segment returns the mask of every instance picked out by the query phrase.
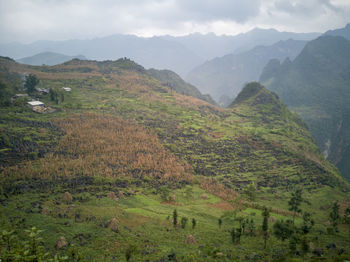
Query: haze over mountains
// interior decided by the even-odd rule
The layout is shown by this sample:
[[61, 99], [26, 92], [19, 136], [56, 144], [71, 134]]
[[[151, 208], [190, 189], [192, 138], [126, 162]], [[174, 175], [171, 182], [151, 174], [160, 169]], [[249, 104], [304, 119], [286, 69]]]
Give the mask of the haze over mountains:
[[179, 74], [183, 77], [192, 69], [209, 59], [231, 53], [244, 51], [259, 45], [269, 45], [281, 40], [286, 40], [291, 38], [295, 40], [311, 40], [321, 34], [317, 33], [298, 33], [282, 32], [272, 29], [261, 29], [257, 28], [248, 32], [234, 36], [217, 36], [213, 34], [192, 34], [180, 37], [164, 36], [145, 38], [132, 35], [122, 35], [120, 34], [99, 38], [84, 40], [50, 41], [39, 41], [29, 44], [12, 43], [0, 45], [0, 55], [18, 59], [29, 56], [32, 56], [42, 52], [55, 52], [71, 56], [80, 54], [90, 59], [97, 60], [115, 60], [122, 57], [128, 57], [148, 68], [165, 69], [169, 69]]
[[73, 56], [69, 56], [62, 54], [51, 52], [43, 52], [29, 57], [25, 57], [17, 60], [17, 62], [24, 64], [33, 65], [55, 65], [63, 63], [73, 59], [87, 60], [85, 59], [87, 58], [81, 55]]
[[198, 87], [201, 92], [210, 94], [221, 106], [227, 106], [240, 91], [245, 83], [249, 81], [257, 81], [259, 78], [262, 70], [269, 60], [273, 58], [283, 60], [287, 58], [294, 59], [301, 51], [307, 42], [305, 41], [288, 39], [290, 40], [280, 41], [270, 46], [258, 46], [248, 51], [237, 54], [229, 54], [222, 57], [211, 60], [195, 68], [187, 75], [186, 80]]

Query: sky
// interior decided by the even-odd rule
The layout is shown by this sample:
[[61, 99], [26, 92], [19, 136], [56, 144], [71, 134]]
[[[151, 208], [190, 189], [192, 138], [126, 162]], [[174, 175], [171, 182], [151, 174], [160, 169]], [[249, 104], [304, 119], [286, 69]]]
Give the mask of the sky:
[[350, 22], [350, 0], [0, 0], [0, 43], [18, 42], [27, 43], [42, 40], [88, 39], [116, 34], [133, 34], [146, 37], [157, 35], [184, 35], [197, 32], [205, 34], [211, 32], [220, 35], [234, 35], [246, 32], [256, 27], [265, 28], [274, 28], [280, 31], [301, 32], [320, 32], [343, 27]]

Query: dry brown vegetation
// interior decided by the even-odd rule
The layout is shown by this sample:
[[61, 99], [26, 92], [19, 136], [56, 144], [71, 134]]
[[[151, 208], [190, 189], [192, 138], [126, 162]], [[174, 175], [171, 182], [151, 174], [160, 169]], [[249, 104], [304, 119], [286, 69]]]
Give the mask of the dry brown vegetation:
[[201, 188], [210, 193], [219, 197], [224, 200], [229, 201], [235, 200], [239, 197], [239, 193], [238, 193], [232, 189], [226, 187], [222, 184], [213, 179], [201, 179], [200, 184], [200, 188]]
[[54, 124], [62, 128], [65, 134], [60, 141], [55, 153], [46, 155], [45, 157], [36, 161], [27, 162], [20, 167], [11, 167], [4, 172], [8, 176], [23, 176], [47, 178], [60, 176], [69, 177], [80, 175], [87, 176], [93, 176], [97, 175], [111, 178], [129, 176], [127, 177], [140, 178], [149, 177], [162, 180], [173, 181], [190, 181], [192, 177], [190, 166], [181, 161], [175, 156], [164, 149], [156, 135], [132, 121], [126, 121], [119, 118], [108, 116], [103, 116], [96, 114], [86, 114], [82, 115], [74, 115], [68, 118], [55, 120]]

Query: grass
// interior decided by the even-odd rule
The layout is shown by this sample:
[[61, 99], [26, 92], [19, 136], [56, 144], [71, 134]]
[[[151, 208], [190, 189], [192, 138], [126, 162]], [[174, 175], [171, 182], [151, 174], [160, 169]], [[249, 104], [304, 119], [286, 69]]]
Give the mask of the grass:
[[[32, 150], [28, 150], [14, 162], [3, 167], [1, 171], [1, 228], [11, 227], [16, 229], [17, 236], [24, 236], [22, 229], [36, 226], [45, 230], [43, 235], [47, 249], [54, 253], [55, 242], [62, 235], [77, 246], [87, 260], [102, 261], [105, 255], [110, 259], [123, 260], [125, 251], [132, 243], [138, 247], [132, 258], [137, 261], [166, 259], [174, 253], [179, 260], [208, 261], [212, 259], [223, 260], [246, 260], [255, 255], [259, 259], [274, 260], [282, 250], [287, 250], [286, 244], [279, 241], [271, 234], [272, 220], [268, 248], [264, 250], [260, 229], [262, 221], [261, 210], [263, 205], [271, 207], [274, 220], [291, 218], [287, 203], [291, 192], [298, 186], [303, 186], [306, 202], [302, 204], [302, 209], [313, 213], [316, 225], [310, 237], [315, 246], [324, 248], [329, 242], [335, 242], [340, 247], [346, 247], [349, 243], [346, 224], [340, 226], [341, 232], [334, 235], [325, 234], [328, 222], [329, 207], [335, 199], [341, 201], [341, 214], [349, 200], [349, 185], [339, 175], [338, 171], [321, 156], [308, 131], [296, 116], [283, 107], [280, 114], [270, 114], [271, 106], [237, 105], [230, 109], [221, 109], [200, 100], [173, 92], [156, 80], [136, 70], [129, 63], [127, 68], [86, 61], [81, 63], [92, 70], [80, 69], [81, 65], [69, 64], [53, 67], [49, 71], [40, 67], [11, 68], [37, 74], [41, 81], [39, 86], [59, 89], [63, 86], [70, 86], [73, 92], [66, 92], [64, 101], [57, 104], [44, 96], [39, 99], [57, 110], [51, 114], [37, 114], [24, 107], [1, 108], [1, 136], [10, 143], [23, 145], [25, 141], [33, 143], [34, 152], [50, 148], [36, 159], [28, 159]], [[256, 237], [243, 236], [240, 244], [232, 244], [229, 231], [239, 225], [235, 217], [247, 217], [254, 220], [257, 230]], [[174, 228], [171, 221], [172, 212], [176, 207], [180, 219], [185, 216], [189, 219], [186, 229]], [[256, 201], [252, 203], [247, 200], [243, 190], [253, 181], [257, 187]], [[169, 194], [175, 201], [164, 200], [158, 192], [163, 185], [169, 189]], [[115, 216], [118, 220], [118, 233], [111, 231], [106, 225]], [[67, 204], [60, 198], [65, 191], [69, 191], [74, 197], [73, 203]], [[198, 244], [189, 245], [184, 242], [189, 234], [193, 234]], [[8, 147], [13, 151], [15, 147], [5, 146], [0, 148], [3, 159], [7, 159]], [[106, 196], [112, 190], [120, 200], [112, 200]], [[110, 67], [114, 73], [102, 75], [100, 71]], [[196, 229], [191, 228], [191, 218], [197, 219]], [[218, 227], [218, 218], [223, 218], [222, 228]], [[301, 224], [301, 218], [297, 216], [296, 223]], [[125, 197], [119, 197], [121, 191]], [[19, 222], [24, 217], [25, 223]]]
[[[103, 259], [102, 251], [109, 256], [115, 256], [119, 259], [123, 259], [125, 250], [130, 243], [136, 244], [140, 250], [133, 256], [135, 261], [154, 260], [164, 257], [174, 252], [179, 257], [187, 258], [198, 252], [205, 253], [205, 247], [219, 250], [223, 259], [232, 259], [243, 260], [255, 253], [269, 259], [277, 249], [286, 248], [286, 244], [279, 241], [272, 235], [268, 241], [268, 246], [266, 250], [262, 250], [263, 242], [258, 232], [262, 221], [261, 210], [242, 206], [240, 212], [235, 209], [227, 212], [209, 204], [216, 204], [223, 201], [196, 186], [188, 188], [193, 192], [189, 200], [184, 195], [185, 189], [179, 189], [172, 192], [176, 197], [176, 202], [170, 203], [162, 202], [159, 195], [143, 193], [141, 192], [136, 195], [122, 198], [117, 201], [104, 197], [97, 197], [92, 194], [85, 193], [85, 201], [74, 200], [72, 204], [65, 204], [61, 199], [61, 195], [33, 194], [23, 194], [8, 200], [6, 207], [2, 208], [2, 218], [13, 219], [25, 218], [25, 222], [18, 226], [17, 230], [28, 227], [35, 226], [44, 230], [43, 236], [47, 247], [52, 248], [59, 237], [64, 236], [68, 241], [72, 241], [84, 254], [86, 258]], [[326, 230], [321, 224], [317, 224], [309, 237], [315, 246], [323, 247], [330, 242], [335, 242], [337, 246], [346, 246], [348, 242], [345, 228], [341, 226], [341, 232], [336, 235], [318, 234]], [[237, 217], [247, 217], [254, 220], [257, 230], [257, 237], [243, 236], [240, 245], [233, 245], [230, 239], [229, 231], [240, 224], [234, 218]], [[183, 217], [189, 218], [186, 228], [174, 227], [172, 223], [172, 211], [177, 208], [179, 220]], [[117, 217], [119, 232], [115, 233], [104, 226], [112, 217]], [[194, 246], [184, 243], [188, 235], [193, 235], [197, 242]], [[272, 212], [271, 216], [275, 219], [285, 219], [289, 218]], [[192, 230], [191, 223], [192, 218], [197, 219], [196, 227]], [[33, 207], [34, 203], [42, 208], [31, 208], [31, 213], [26, 213], [26, 209]], [[218, 220], [221, 216], [223, 222], [220, 229], [218, 225]], [[301, 225], [301, 218], [296, 218], [296, 224]], [[74, 199], [79, 199], [80, 194], [73, 194]], [[77, 213], [81, 214], [78, 220], [74, 218]], [[207, 199], [201, 197], [206, 193]], [[269, 222], [271, 228], [273, 222]]]

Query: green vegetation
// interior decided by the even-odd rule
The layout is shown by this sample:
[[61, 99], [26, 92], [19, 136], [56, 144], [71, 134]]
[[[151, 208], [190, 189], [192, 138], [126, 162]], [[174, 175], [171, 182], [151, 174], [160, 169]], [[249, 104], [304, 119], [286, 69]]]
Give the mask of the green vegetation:
[[276, 92], [283, 102], [292, 110], [298, 113], [307, 124], [317, 144], [325, 157], [339, 168], [343, 176], [349, 180], [350, 168], [350, 134], [348, 131], [350, 127], [350, 97], [349, 93], [350, 77], [350, 42], [342, 37], [328, 36], [322, 36], [308, 43], [299, 55], [294, 61], [286, 60], [282, 64], [275, 60], [269, 62], [263, 71], [260, 80], [269, 90]]
[[289, 209], [289, 210], [293, 212], [293, 225], [294, 223], [295, 217], [297, 213], [301, 213], [301, 209], [299, 208], [301, 204], [302, 200], [302, 190], [300, 189], [296, 189], [296, 191], [292, 193], [292, 196], [289, 202], [288, 201]]
[[[350, 244], [347, 219], [338, 219], [338, 232], [327, 232], [330, 221], [329, 212], [335, 200], [340, 204], [339, 216], [345, 218], [349, 200], [349, 185], [320, 153], [303, 121], [284, 106], [275, 95], [256, 83], [248, 85], [254, 92], [245, 92], [244, 99], [233, 104], [231, 108], [222, 109], [198, 99], [178, 93], [148, 75], [142, 67], [127, 59], [101, 62], [75, 60], [54, 67], [35, 67], [20, 65], [5, 59], [0, 59], [2, 80], [14, 93], [23, 88], [20, 80], [9, 81], [10, 75], [17, 76], [24, 72], [35, 74], [40, 80], [38, 87], [61, 91], [63, 86], [71, 87], [71, 92], [64, 92], [64, 101], [51, 101], [50, 94], [35, 94], [53, 111], [40, 114], [23, 105], [10, 104], [0, 108], [0, 154], [5, 161], [12, 154], [12, 161], [1, 162], [0, 195], [0, 229], [10, 233], [19, 241], [14, 250], [25, 250], [26, 230], [34, 227], [41, 230], [42, 246], [51, 259], [58, 257], [79, 258], [83, 261], [139, 261], [150, 260], [207, 261], [284, 260], [312, 259], [315, 250], [322, 249], [322, 257], [331, 262], [336, 255], [340, 260], [349, 256], [348, 250], [340, 252]], [[303, 188], [303, 200], [298, 206], [302, 213], [290, 211], [288, 203], [299, 186]], [[288, 224], [292, 229], [277, 229], [283, 233], [274, 234], [276, 221], [292, 221], [294, 216], [294, 225]], [[7, 247], [2, 242], [0, 248], [3, 255]], [[337, 248], [325, 248], [332, 242]]]
[[25, 77], [24, 88], [27, 90], [28, 94], [32, 94], [35, 92], [35, 88], [39, 83], [39, 79], [34, 74], [30, 74]]
[[182, 78], [175, 73], [169, 70], [162, 70], [151, 69], [147, 70], [148, 74], [158, 80], [165, 85], [169, 87], [171, 91], [175, 91], [182, 94], [192, 96], [198, 98], [214, 105], [216, 104], [214, 100], [209, 96], [211, 95], [202, 95], [198, 89], [194, 86], [190, 84], [185, 82]]

